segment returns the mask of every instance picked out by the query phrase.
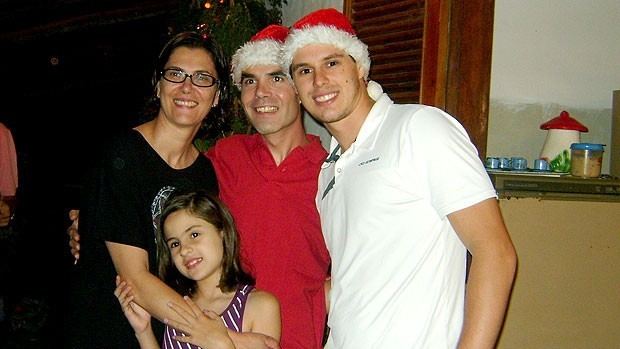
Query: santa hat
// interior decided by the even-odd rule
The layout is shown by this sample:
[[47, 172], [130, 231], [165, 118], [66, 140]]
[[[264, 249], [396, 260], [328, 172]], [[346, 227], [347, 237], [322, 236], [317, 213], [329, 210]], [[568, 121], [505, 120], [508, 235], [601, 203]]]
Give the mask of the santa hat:
[[242, 71], [249, 67], [259, 65], [281, 65], [280, 55], [281, 47], [288, 33], [288, 28], [281, 25], [272, 24], [266, 27], [253, 36], [251, 39], [238, 49], [232, 57], [231, 64], [233, 81], [237, 86], [241, 81]]
[[284, 69], [288, 72], [294, 56], [297, 50], [309, 44], [329, 44], [343, 50], [355, 60], [359, 67], [363, 69], [365, 79], [369, 78], [370, 60], [367, 45], [357, 38], [356, 33], [348, 19], [340, 12], [333, 8], [328, 8], [315, 11], [302, 18], [292, 25], [289, 35], [284, 43], [282, 60]]

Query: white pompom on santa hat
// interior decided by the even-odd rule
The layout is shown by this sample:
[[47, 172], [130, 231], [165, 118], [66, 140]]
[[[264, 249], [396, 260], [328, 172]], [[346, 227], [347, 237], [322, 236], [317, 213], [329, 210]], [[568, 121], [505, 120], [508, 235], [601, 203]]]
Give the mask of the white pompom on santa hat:
[[281, 65], [281, 47], [285, 39], [289, 32], [288, 28], [281, 25], [273, 24], [266, 27], [257, 33], [247, 42], [238, 49], [232, 57], [231, 62], [231, 66], [233, 81], [238, 87], [241, 82], [242, 71], [250, 67], [260, 65]]
[[367, 45], [357, 38], [356, 33], [349, 20], [340, 12], [333, 8], [328, 8], [315, 11], [305, 16], [292, 25], [288, 36], [283, 47], [283, 55], [282, 60], [285, 71], [289, 73], [293, 58], [297, 50], [307, 45], [314, 44], [329, 44], [341, 49], [351, 56], [362, 69], [364, 73], [364, 79], [368, 78], [370, 67], [370, 60]]

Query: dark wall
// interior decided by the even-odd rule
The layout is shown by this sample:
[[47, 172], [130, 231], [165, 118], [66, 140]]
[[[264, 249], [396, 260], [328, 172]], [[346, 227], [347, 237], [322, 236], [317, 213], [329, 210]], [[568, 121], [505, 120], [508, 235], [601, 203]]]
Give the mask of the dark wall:
[[134, 123], [143, 103], [150, 93], [150, 76], [154, 58], [158, 50], [164, 28], [155, 18], [138, 22], [90, 28], [21, 42], [6, 43], [0, 62], [6, 92], [0, 109], [2, 117], [12, 128], [22, 149], [32, 155], [45, 154], [41, 160], [55, 166], [46, 169], [60, 172], [64, 181], [73, 182], [75, 172], [66, 170], [77, 167], [76, 154], [88, 156], [90, 146], [96, 144], [99, 137], [118, 127], [126, 127]]
[[59, 301], [62, 297], [68, 269], [72, 266], [65, 230], [69, 223], [67, 217], [68, 208], [77, 206], [81, 177], [101, 139], [116, 130], [133, 126], [138, 122], [144, 102], [151, 94], [150, 80], [154, 61], [160, 46], [166, 39], [168, 14], [116, 22], [109, 20], [103, 25], [86, 25], [65, 30], [56, 28], [54, 32], [38, 32], [23, 38], [0, 38], [0, 74], [4, 90], [0, 94], [0, 120], [12, 129], [18, 154], [19, 172], [18, 204], [15, 226], [18, 235], [10, 249], [16, 253], [10, 264], [11, 280], [2, 280], [11, 284], [10, 306], [22, 301], [24, 297], [34, 297], [48, 305], [48, 319], [42, 341], [57, 343], [59, 334]]

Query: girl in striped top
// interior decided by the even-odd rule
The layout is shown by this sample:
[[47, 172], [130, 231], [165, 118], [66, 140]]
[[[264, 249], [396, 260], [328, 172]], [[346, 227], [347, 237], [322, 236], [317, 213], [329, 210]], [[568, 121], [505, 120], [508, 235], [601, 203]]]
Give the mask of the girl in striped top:
[[[234, 348], [227, 331], [262, 333], [279, 341], [281, 329], [279, 303], [271, 293], [254, 289], [252, 278], [241, 269], [238, 254], [238, 238], [230, 212], [220, 201], [203, 192], [193, 192], [173, 195], [167, 199], [160, 217], [160, 228], [156, 234], [159, 277], [184, 297], [193, 312], [189, 313], [171, 302], [169, 306], [184, 318], [185, 322], [165, 320], [166, 327], [161, 348], [167, 349], [186, 348]], [[117, 277], [117, 286], [115, 293], [127, 318], [132, 326], [142, 349], [160, 348], [151, 327], [150, 314], [133, 301], [131, 286]]]

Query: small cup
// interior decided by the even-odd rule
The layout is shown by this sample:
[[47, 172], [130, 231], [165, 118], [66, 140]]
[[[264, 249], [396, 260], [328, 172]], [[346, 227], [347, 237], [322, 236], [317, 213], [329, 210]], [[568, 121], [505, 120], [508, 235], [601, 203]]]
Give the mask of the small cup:
[[510, 158], [505, 157], [501, 157], [500, 159], [499, 157], [499, 168], [503, 170], [510, 170], [511, 168], [511, 162]]
[[511, 161], [511, 168], [515, 170], [526, 170], [527, 168], [527, 159], [526, 159], [522, 157], [512, 157], [510, 163]]
[[498, 169], [500, 164], [500, 162], [499, 158], [495, 157], [487, 157], [486, 160], [486, 167], [492, 169]]
[[544, 159], [535, 159], [534, 162], [534, 168], [532, 168], [536, 171], [549, 171], [549, 166], [548, 162]]

